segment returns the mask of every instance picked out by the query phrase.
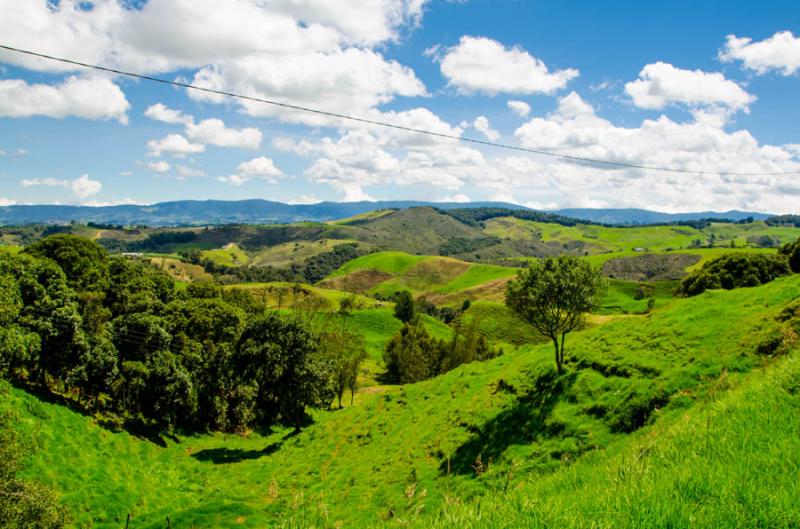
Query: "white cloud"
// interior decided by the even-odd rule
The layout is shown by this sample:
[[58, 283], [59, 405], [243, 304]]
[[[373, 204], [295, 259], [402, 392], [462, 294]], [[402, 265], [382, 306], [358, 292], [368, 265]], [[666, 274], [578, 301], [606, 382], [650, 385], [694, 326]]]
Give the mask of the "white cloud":
[[484, 37], [463, 36], [458, 45], [445, 49], [443, 53], [435, 59], [440, 63], [441, 72], [448, 80], [449, 84], [456, 87], [462, 93], [469, 94], [478, 92], [493, 95], [499, 93], [529, 94], [538, 93], [550, 94], [566, 86], [568, 81], [578, 76], [579, 72], [575, 69], [558, 70], [551, 72], [543, 62], [520, 47], [506, 48], [500, 42]]
[[178, 165], [176, 169], [179, 176], [179, 178], [198, 177], [202, 177], [206, 176], [206, 172], [201, 169], [184, 165]]
[[130, 198], [126, 198], [122, 199], [107, 201], [95, 201], [91, 200], [82, 202], [82, 205], [94, 207], [102, 207], [122, 205], [147, 205], [140, 202], [136, 201]]
[[297, 205], [304, 205], [320, 203], [322, 201], [313, 195], [302, 195], [299, 197], [293, 198], [287, 201], [288, 204]]
[[531, 108], [529, 104], [523, 101], [511, 100], [507, 101], [507, 107], [516, 114], [521, 117], [526, 117], [531, 113]]
[[215, 118], [203, 120], [196, 124], [192, 122], [187, 123], [186, 128], [186, 135], [190, 141], [202, 144], [210, 144], [222, 147], [234, 147], [246, 149], [256, 149], [260, 147], [262, 138], [262, 134], [258, 129], [252, 128], [234, 129], [226, 127], [223, 121]]
[[0, 80], [0, 117], [12, 117], [17, 118], [35, 116], [46, 116], [56, 118], [63, 118], [73, 116], [94, 120], [104, 120], [115, 119], [124, 124], [128, 122], [127, 113], [130, 105], [121, 89], [109, 79], [102, 77], [81, 77], [71, 76], [58, 85], [30, 84], [21, 79]]
[[126, 171], [120, 171], [119, 174], [121, 176], [132, 176], [134, 172], [125, 170]]
[[[321, 106], [334, 111], [362, 114], [399, 96], [424, 96], [426, 89], [411, 69], [385, 58], [380, 50], [384, 43], [396, 40], [403, 29], [417, 26], [426, 0], [375, 0], [367, 2], [331, 2], [324, 0], [278, 0], [269, 2], [246, 0], [178, 0], [146, 2], [140, 9], [129, 9], [119, 0], [95, 0], [91, 10], [81, 9], [79, 0], [62, 0], [58, 3], [0, 0], [0, 35], [19, 46], [83, 61], [144, 73], [159, 73], [199, 69], [193, 80], [200, 85], [308, 106]], [[315, 124], [328, 123], [332, 120], [239, 100], [244, 112], [259, 116], [276, 116], [288, 121]], [[40, 71], [74, 71], [73, 66], [0, 51], [0, 61]], [[189, 96], [201, 101], [224, 102], [225, 98], [190, 91]]]
[[66, 180], [53, 178], [48, 176], [47, 178], [40, 178], [24, 179], [19, 182], [22, 187], [32, 187], [39, 186], [56, 187], [60, 186], [67, 187], [70, 183]]
[[92, 195], [99, 193], [103, 187], [100, 181], [92, 180], [85, 174], [80, 177], [70, 182], [70, 187], [76, 197], [82, 201]]
[[495, 141], [500, 138], [500, 134], [496, 129], [492, 129], [488, 119], [484, 116], [478, 116], [473, 123], [473, 127], [484, 135], [485, 138], [490, 141]]
[[800, 68], [800, 37], [796, 37], [789, 31], [776, 32], [772, 37], [763, 40], [754, 42], [751, 38], [738, 38], [734, 35], [728, 35], [724, 48], [719, 53], [719, 59], [725, 62], [742, 61], [744, 67], [759, 74], [764, 74], [770, 71], [779, 71], [782, 75], [787, 76], [797, 73]]
[[170, 164], [166, 161], [162, 160], [146, 163], [146, 167], [151, 170], [158, 173], [164, 173], [169, 172], [171, 168]]
[[[701, 122], [677, 123], [664, 116], [654, 120], [644, 120], [639, 127], [619, 127], [596, 115], [592, 107], [573, 92], [560, 100], [558, 109], [545, 118], [535, 117], [517, 129], [515, 135], [523, 146], [535, 149], [638, 165], [675, 168], [687, 171], [728, 171], [732, 173], [797, 173], [800, 166], [787, 148], [761, 144], [746, 130], [730, 132]], [[482, 185], [498, 189], [518, 188], [531, 196], [523, 200], [568, 205], [604, 204], [619, 207], [641, 207], [669, 211], [746, 209], [773, 212], [796, 211], [796, 198], [784, 192], [796, 177], [792, 175], [760, 176], [700, 175], [693, 173], [674, 173], [622, 168], [599, 164], [572, 164], [541, 157], [509, 157], [492, 161], [496, 171], [488, 172]]]
[[446, 196], [438, 200], [438, 202], [447, 202], [466, 203], [471, 202], [470, 197], [462, 193]]
[[218, 180], [224, 182], [234, 185], [242, 185], [247, 182], [254, 179], [261, 179], [273, 184], [280, 178], [284, 176], [283, 172], [275, 166], [274, 162], [270, 158], [262, 156], [242, 163], [238, 166], [235, 174], [227, 176], [218, 177]]
[[158, 121], [171, 124], [182, 124], [187, 125], [193, 122], [192, 116], [186, 115], [182, 111], [170, 108], [161, 103], [152, 105], [146, 109], [144, 115], [149, 118]]
[[152, 140], [147, 143], [149, 151], [148, 156], [158, 157], [164, 154], [168, 154], [178, 158], [182, 158], [188, 155], [202, 152], [206, 149], [202, 144], [192, 143], [188, 141], [185, 137], [179, 134], [170, 134], [159, 140]]
[[26, 149], [22, 148], [17, 148], [15, 151], [15, 155], [19, 156], [23, 156], [27, 155], [28, 151]]
[[748, 105], [756, 100], [755, 96], [750, 95], [736, 83], [727, 79], [720, 73], [710, 73], [699, 70], [684, 70], [663, 62], [645, 65], [641, 71], [637, 80], [627, 83], [624, 88], [637, 107], [648, 109], [661, 109], [670, 104], [683, 104], [691, 107], [714, 106], [732, 111], [743, 110], [748, 112]]
[[75, 196], [82, 201], [86, 198], [99, 192], [102, 188], [101, 182], [91, 179], [85, 174], [73, 180], [56, 179], [51, 177], [43, 178], [24, 179], [20, 181], [20, 185], [27, 188], [40, 186], [51, 187], [63, 187], [71, 189]]
[[4, 207], [16, 205], [16, 201], [11, 199], [0, 197], [0, 207]]

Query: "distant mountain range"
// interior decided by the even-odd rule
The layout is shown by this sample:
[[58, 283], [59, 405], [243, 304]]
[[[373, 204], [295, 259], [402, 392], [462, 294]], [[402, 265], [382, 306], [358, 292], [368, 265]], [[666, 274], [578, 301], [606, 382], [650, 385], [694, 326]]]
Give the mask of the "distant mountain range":
[[[256, 199], [243, 201], [195, 200], [166, 202], [149, 205], [121, 205], [96, 207], [59, 205], [20, 205], [0, 207], [0, 225], [85, 223], [89, 222], [109, 224], [163, 226], [227, 224], [234, 223], [256, 224], [283, 223], [303, 221], [324, 221], [344, 218], [379, 209], [403, 209], [413, 207], [428, 206], [446, 209], [473, 207], [501, 207], [519, 209], [527, 209], [522, 206], [500, 202], [474, 202], [468, 203], [411, 201], [343, 202], [323, 202], [315, 204], [294, 205], [271, 201]], [[768, 218], [768, 214], [737, 211], [669, 214], [639, 209], [572, 209], [549, 211], [549, 212], [579, 219], [611, 224], [641, 224], [658, 223], [714, 217], [738, 220], [752, 216], [757, 219]]]

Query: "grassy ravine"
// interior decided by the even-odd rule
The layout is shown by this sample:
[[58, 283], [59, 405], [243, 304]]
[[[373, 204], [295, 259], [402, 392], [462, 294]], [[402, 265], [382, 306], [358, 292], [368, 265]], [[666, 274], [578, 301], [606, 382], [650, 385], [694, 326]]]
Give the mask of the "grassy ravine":
[[775, 316], [800, 295], [800, 276], [792, 276], [758, 288], [708, 292], [694, 298], [679, 300], [651, 315], [623, 317], [571, 336], [567, 343], [568, 373], [555, 376], [550, 345], [526, 346], [488, 362], [468, 364], [435, 379], [400, 387], [369, 388], [357, 395], [355, 405], [342, 410], [314, 412], [314, 422], [294, 437], [283, 427], [247, 436], [193, 435], [157, 445], [123, 432], [115, 434], [97, 425], [94, 420], [15, 389], [10, 403], [20, 413], [20, 430], [33, 439], [39, 451], [30, 459], [27, 474], [55, 487], [72, 513], [76, 527], [120, 528], [128, 512], [133, 514], [131, 529], [163, 527], [167, 514], [176, 528], [293, 527], [370, 527], [379, 523], [487, 527], [796, 527], [799, 459], [800, 371], [792, 358], [777, 361], [763, 376], [755, 348], [779, 331]]

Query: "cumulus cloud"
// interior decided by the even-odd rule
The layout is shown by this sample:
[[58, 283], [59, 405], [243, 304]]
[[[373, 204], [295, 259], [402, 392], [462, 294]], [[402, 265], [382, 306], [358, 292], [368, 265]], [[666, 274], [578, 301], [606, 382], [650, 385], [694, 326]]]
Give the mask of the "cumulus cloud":
[[170, 164], [166, 161], [162, 160], [146, 163], [146, 167], [151, 170], [158, 173], [164, 173], [169, 172], [171, 168]]
[[789, 31], [781, 31], [766, 39], [759, 41], [754, 41], [750, 37], [739, 38], [734, 35], [729, 35], [724, 46], [719, 53], [719, 59], [725, 62], [741, 61], [744, 67], [759, 74], [764, 74], [775, 70], [786, 76], [792, 75], [800, 71], [800, 37], [796, 37]]
[[234, 147], [246, 149], [255, 149], [259, 148], [262, 138], [262, 134], [258, 129], [252, 128], [235, 129], [226, 127], [223, 121], [215, 118], [202, 120], [198, 123], [189, 122], [186, 126], [186, 134], [189, 140], [196, 143], [205, 144], [210, 144], [222, 147]]
[[[273, 2], [255, 2], [248, 0], [171, 0], [145, 3], [135, 10], [116, 0], [95, 0], [91, 10], [83, 9], [79, 0], [62, 0], [58, 3], [0, 0], [0, 33], [8, 41], [23, 47], [97, 64], [146, 73], [164, 73], [181, 69], [196, 70], [195, 84], [316, 107], [323, 100], [327, 109], [360, 114], [398, 96], [425, 95], [425, 88], [411, 69], [387, 58], [374, 48], [397, 38], [401, 29], [418, 24], [426, 0], [379, 0], [363, 3], [333, 3], [322, 0], [277, 0]], [[238, 101], [244, 111], [257, 116], [276, 116], [289, 121], [317, 124], [331, 121], [263, 105]], [[35, 70], [57, 72], [75, 70], [72, 66], [0, 51], [1, 61]], [[189, 91], [190, 96], [200, 101], [222, 102], [226, 99]]]
[[83, 77], [71, 76], [57, 85], [31, 84], [19, 79], [0, 80], [0, 117], [11, 117], [18, 118], [34, 116], [44, 116], [58, 118], [73, 116], [94, 120], [107, 120], [114, 119], [125, 125], [128, 121], [127, 112], [130, 106], [122, 90], [108, 78], [100, 77]]
[[11, 199], [0, 197], [0, 207], [4, 207], [16, 205], [16, 201]]
[[500, 133], [496, 130], [492, 128], [490, 124], [488, 119], [484, 116], [478, 116], [473, 123], [473, 127], [477, 130], [482, 133], [485, 138], [490, 141], [497, 141], [500, 137]]
[[38, 186], [55, 187], [62, 187], [69, 188], [77, 198], [82, 201], [92, 195], [99, 193], [102, 188], [101, 182], [95, 180], [91, 180], [87, 174], [83, 174], [78, 178], [71, 180], [58, 179], [50, 177], [42, 178], [24, 179], [20, 181], [20, 185], [25, 188]]
[[748, 105], [757, 99], [748, 93], [736, 83], [727, 79], [720, 73], [711, 73], [698, 70], [684, 70], [662, 61], [645, 66], [641, 71], [638, 79], [625, 84], [625, 90], [637, 107], [647, 109], [661, 109], [670, 104], [681, 104], [693, 107], [714, 107], [731, 111], [743, 110], [748, 112]]
[[170, 134], [159, 140], [152, 140], [147, 143], [149, 151], [148, 156], [159, 157], [163, 154], [171, 155], [177, 158], [182, 158], [188, 155], [205, 151], [204, 145], [196, 143], [192, 143], [183, 136], [179, 134]]
[[513, 112], [519, 116], [524, 118], [528, 116], [531, 112], [531, 108], [529, 104], [522, 101], [512, 100], [507, 101], [507, 107]]
[[280, 178], [284, 176], [283, 172], [275, 166], [274, 162], [270, 158], [261, 156], [242, 163], [237, 168], [236, 173], [232, 175], [219, 177], [218, 180], [234, 185], [242, 185], [247, 182], [254, 179], [261, 179], [273, 184]]
[[463, 36], [456, 46], [434, 52], [439, 63], [441, 72], [447, 79], [449, 84], [465, 94], [482, 93], [493, 95], [500, 93], [532, 94], [537, 93], [551, 94], [565, 87], [568, 82], [579, 75], [578, 70], [570, 68], [551, 72], [543, 61], [533, 56], [521, 47], [508, 48], [499, 42], [485, 37]]
[[176, 169], [180, 179], [184, 179], [190, 177], [202, 177], [206, 176], [206, 172], [201, 169], [196, 167], [192, 167], [184, 165], [178, 165]]
[[494, 161], [498, 171], [487, 173], [486, 184], [500, 188], [516, 185], [536, 195], [538, 201], [575, 205], [604, 203], [619, 206], [635, 206], [674, 211], [701, 210], [706, 209], [718, 211], [734, 208], [781, 212], [796, 209], [789, 197], [779, 189], [797, 178], [791, 174], [770, 176], [699, 175], [690, 171], [728, 171], [732, 173], [796, 173], [800, 166], [787, 148], [761, 144], [746, 130], [729, 132], [702, 122], [677, 123], [664, 116], [654, 120], [644, 120], [639, 127], [619, 127], [596, 115], [593, 108], [574, 92], [560, 99], [558, 108], [547, 117], [534, 117], [516, 130], [515, 135], [522, 145], [535, 149], [638, 165], [676, 168], [690, 173], [674, 173], [622, 168], [599, 164], [569, 164], [546, 158], [508, 158]]
[[68, 187], [69, 183], [67, 180], [52, 178], [51, 176], [46, 178], [40, 178], [24, 179], [19, 182], [22, 187], [33, 187], [37, 186], [58, 187], [56, 186]]
[[471, 202], [470, 197], [462, 193], [446, 196], [438, 200], [438, 202], [447, 202], [466, 203]]
[[171, 124], [182, 124], [187, 125], [193, 122], [192, 116], [186, 115], [182, 111], [170, 108], [161, 103], [157, 103], [147, 108], [144, 114], [147, 117], [153, 120]]
[[322, 201], [313, 195], [301, 195], [300, 197], [292, 198], [287, 201], [288, 204], [297, 205], [303, 205], [320, 203]]
[[83, 200], [100, 192], [102, 188], [102, 185], [100, 181], [90, 179], [86, 173], [78, 178], [70, 182], [70, 187], [72, 191], [78, 199]]

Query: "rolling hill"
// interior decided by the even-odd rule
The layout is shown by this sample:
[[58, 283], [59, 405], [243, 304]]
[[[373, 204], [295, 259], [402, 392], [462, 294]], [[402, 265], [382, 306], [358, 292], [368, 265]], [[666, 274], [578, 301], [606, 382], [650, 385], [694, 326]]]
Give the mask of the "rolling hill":
[[[679, 301], [647, 317], [621, 317], [571, 336], [567, 345], [568, 374], [556, 377], [549, 344], [523, 347], [490, 361], [468, 364], [426, 382], [359, 392], [355, 405], [338, 411], [315, 411], [313, 424], [296, 435], [282, 428], [240, 436], [198, 434], [167, 439], [163, 447], [125, 432], [110, 432], [93, 419], [14, 388], [7, 404], [19, 412], [19, 429], [36, 442], [37, 452], [29, 460], [25, 474], [57, 488], [79, 527], [118, 528], [132, 512], [131, 528], [157, 528], [169, 516], [174, 527], [369, 527], [383, 523], [429, 527], [583, 527], [601, 520], [611, 526], [775, 527], [796, 525], [797, 472], [800, 468], [797, 342], [785, 358], [758, 357], [759, 345], [797, 325], [800, 276], [794, 275], [761, 287], [711, 292]], [[753, 468], [771, 468], [769, 473], [753, 472]], [[777, 318], [782, 314], [795, 314], [794, 319]]]

